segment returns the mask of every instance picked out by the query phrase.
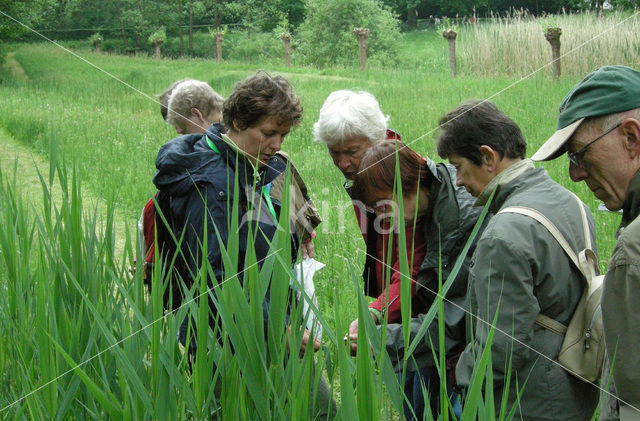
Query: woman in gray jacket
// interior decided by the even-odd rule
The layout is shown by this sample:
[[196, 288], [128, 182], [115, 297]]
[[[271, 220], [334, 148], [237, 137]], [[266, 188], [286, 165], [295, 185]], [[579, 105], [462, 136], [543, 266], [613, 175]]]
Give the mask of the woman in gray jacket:
[[[507, 397], [506, 412], [514, 411], [516, 419], [537, 420], [590, 420], [598, 401], [598, 391], [595, 385], [583, 381], [565, 371], [557, 360], [564, 337], [535, 323], [539, 315], [545, 315], [567, 326], [581, 296], [584, 284], [581, 274], [553, 236], [545, 227], [529, 216], [498, 212], [507, 206], [521, 206], [531, 208], [541, 213], [553, 223], [576, 251], [586, 248], [581, 212], [573, 195], [551, 179], [544, 169], [534, 167], [530, 159], [525, 159], [526, 144], [518, 126], [491, 102], [486, 100], [466, 102], [442, 118], [440, 124], [442, 131], [438, 146], [440, 156], [449, 160], [457, 168], [457, 182], [478, 198], [477, 205], [484, 206], [495, 191], [488, 208], [495, 214], [481, 236], [472, 259], [469, 281], [471, 318], [475, 327], [472, 341], [461, 355], [456, 371], [458, 385], [469, 385], [477, 357], [487, 344], [492, 322], [496, 318], [495, 331], [491, 348], [493, 395], [498, 413], [503, 396]], [[593, 219], [588, 209], [583, 205], [587, 214], [593, 245], [595, 240]]]

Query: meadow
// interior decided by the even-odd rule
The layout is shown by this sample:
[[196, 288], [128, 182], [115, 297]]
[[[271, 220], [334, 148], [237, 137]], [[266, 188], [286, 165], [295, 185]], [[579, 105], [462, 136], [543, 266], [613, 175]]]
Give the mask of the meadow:
[[[445, 42], [434, 29], [405, 34], [398, 64], [360, 71], [355, 68], [319, 69], [286, 66], [276, 60], [260, 65], [232, 61], [217, 63], [207, 60], [158, 60], [78, 52], [82, 60], [51, 44], [16, 45], [14, 57], [26, 72], [27, 80], [4, 74], [0, 88], [0, 130], [51, 163], [51, 169], [43, 172], [42, 183], [17, 188], [10, 167], [2, 172], [0, 227], [0, 288], [9, 298], [0, 305], [0, 406], [2, 418], [204, 419], [217, 409], [210, 404], [214, 391], [211, 366], [215, 362], [224, 381], [221, 403], [231, 409], [229, 419], [280, 419], [306, 413], [303, 386], [291, 392], [286, 385], [317, 380], [310, 353], [301, 360], [285, 358], [281, 334], [268, 346], [271, 353], [287, 361], [282, 368], [256, 361], [246, 366], [230, 354], [228, 343], [210, 354], [201, 346], [192, 371], [175, 343], [175, 318], [151, 324], [162, 316], [158, 296], [145, 297], [140, 278], [127, 272], [135, 254], [135, 228], [142, 206], [155, 190], [151, 181], [157, 149], [176, 134], [161, 119], [154, 96], [175, 80], [186, 77], [204, 80], [226, 98], [236, 82], [260, 69], [286, 76], [304, 104], [304, 121], [286, 138], [283, 148], [297, 165], [324, 220], [316, 232], [316, 258], [328, 265], [314, 278], [326, 332], [326, 345], [316, 358], [322, 362], [342, 406], [342, 419], [391, 419], [398, 416], [400, 395], [387, 359], [362, 356], [352, 360], [340, 342], [349, 322], [365, 311], [357, 277], [364, 260], [364, 248], [339, 171], [335, 169], [324, 146], [312, 141], [311, 129], [326, 96], [336, 89], [367, 90], [376, 96], [394, 128], [413, 149], [438, 161], [434, 141], [439, 117], [468, 98], [490, 98], [520, 126], [529, 144], [528, 157], [554, 132], [558, 105], [567, 91], [589, 70], [610, 62], [599, 50], [577, 50], [568, 56], [584, 57], [588, 64], [554, 81], [546, 70], [521, 80], [512, 72], [490, 71], [491, 76], [479, 76], [468, 66], [457, 79], [449, 76]], [[568, 176], [568, 160], [564, 157], [544, 165], [553, 178], [580, 196], [596, 216], [600, 260], [603, 271], [614, 244], [613, 236], [620, 214], [598, 211], [598, 204], [584, 184], [573, 184]], [[107, 204], [105, 213], [82, 205], [84, 191]], [[264, 345], [249, 342], [253, 332], [238, 325], [236, 336], [249, 348], [264, 349]], [[640, 50], [634, 43], [634, 53], [615, 62], [640, 68]], [[478, 30], [461, 28], [462, 67], [471, 60], [471, 48], [462, 42], [465, 32]], [[61, 204], [48, 199], [55, 178], [63, 189]], [[466, 412], [468, 419], [487, 410], [479, 397]], [[523, 72], [528, 73], [546, 64], [543, 54]], [[251, 313], [251, 307], [228, 308], [229, 315]], [[269, 391], [263, 400], [251, 392], [255, 388]], [[518, 63], [523, 55], [521, 48], [509, 59]], [[87, 366], [74, 366], [99, 353]], [[376, 343], [375, 330], [370, 325], [367, 330]], [[630, 22], [638, 28], [638, 15]], [[274, 263], [271, 271], [284, 270]], [[23, 160], [17, 166], [34, 165]], [[439, 417], [449, 419], [446, 411]]]

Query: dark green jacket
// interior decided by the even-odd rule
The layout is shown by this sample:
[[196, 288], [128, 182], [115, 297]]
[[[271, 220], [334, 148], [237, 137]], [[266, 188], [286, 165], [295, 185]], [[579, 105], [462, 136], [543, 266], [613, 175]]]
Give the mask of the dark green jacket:
[[[516, 401], [516, 388], [523, 388], [515, 419], [538, 420], [589, 420], [598, 402], [598, 389], [568, 373], [556, 361], [564, 338], [535, 324], [536, 317], [541, 313], [567, 325], [580, 298], [584, 280], [555, 239], [546, 228], [530, 217], [518, 214], [504, 213], [495, 215], [488, 224], [479, 241], [471, 263], [469, 286], [471, 290], [471, 312], [479, 318], [473, 318], [473, 339], [461, 356], [456, 369], [458, 385], [469, 385], [475, 360], [473, 355], [479, 355], [486, 344], [492, 321], [497, 314], [496, 330], [491, 349], [495, 406], [499, 410], [510, 363], [507, 410], [511, 409]], [[576, 200], [566, 189], [550, 179], [544, 168], [535, 169], [530, 160], [524, 160], [503, 171], [485, 189], [481, 198], [497, 184], [497, 190], [490, 208], [494, 213], [507, 206], [523, 206], [535, 209], [547, 217], [560, 231], [575, 251], [585, 249], [582, 221]], [[595, 232], [591, 213], [586, 208], [592, 234]]]
[[[616, 395], [623, 401], [640, 409], [640, 312], [638, 308], [640, 301], [640, 171], [638, 171], [630, 183], [623, 208], [623, 215], [617, 243], [612, 254], [605, 280], [602, 298], [602, 309], [605, 337], [608, 357], [613, 361], [613, 378]], [[605, 372], [604, 381], [608, 381], [609, 373]]]
[[[423, 224], [427, 250], [417, 277], [417, 295], [421, 308], [428, 309], [437, 297], [439, 269], [441, 263], [442, 269], [442, 283], [446, 281], [458, 257], [465, 245], [482, 209], [474, 206], [475, 200], [465, 189], [455, 185], [456, 171], [452, 165], [438, 164], [429, 161], [430, 168], [439, 181], [437, 188], [431, 197], [434, 203], [428, 223]], [[467, 296], [468, 269], [473, 251], [472, 246], [446, 297], [448, 301], [444, 301], [445, 335], [445, 347], [447, 354], [461, 350], [465, 342], [465, 314], [464, 310]], [[430, 326], [424, 338], [409, 360], [409, 369], [415, 371], [417, 367], [422, 367], [434, 364], [430, 345], [432, 340], [436, 351], [438, 348], [438, 322], [436, 317]], [[405, 350], [401, 324], [388, 324], [386, 335], [386, 349], [396, 369], [400, 369]], [[411, 319], [411, 341], [415, 337], [424, 319], [424, 315]]]

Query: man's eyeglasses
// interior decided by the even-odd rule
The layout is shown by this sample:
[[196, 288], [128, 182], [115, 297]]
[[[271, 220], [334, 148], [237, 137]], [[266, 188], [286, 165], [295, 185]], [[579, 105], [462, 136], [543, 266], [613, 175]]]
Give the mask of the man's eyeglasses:
[[579, 168], [583, 168], [583, 159], [586, 152], [589, 147], [594, 143], [613, 131], [618, 128], [622, 124], [620, 122], [607, 130], [595, 139], [588, 143], [576, 152], [568, 152], [567, 155], [571, 164], [572, 164]]

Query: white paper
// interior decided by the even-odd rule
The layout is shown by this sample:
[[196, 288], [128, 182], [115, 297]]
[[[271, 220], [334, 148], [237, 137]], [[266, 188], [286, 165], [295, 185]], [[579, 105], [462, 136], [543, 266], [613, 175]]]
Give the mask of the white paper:
[[[316, 308], [318, 307], [317, 297], [315, 293], [315, 288], [313, 280], [313, 277], [315, 273], [325, 267], [326, 265], [312, 258], [306, 258], [301, 263], [296, 264], [296, 279], [301, 282], [305, 293], [312, 301]], [[302, 302], [303, 306], [303, 317], [306, 317], [311, 310], [306, 326], [309, 331], [313, 331], [316, 338], [321, 338], [322, 334], [322, 326], [317, 320], [316, 316], [313, 312], [307, 300], [300, 295], [299, 298]]]

